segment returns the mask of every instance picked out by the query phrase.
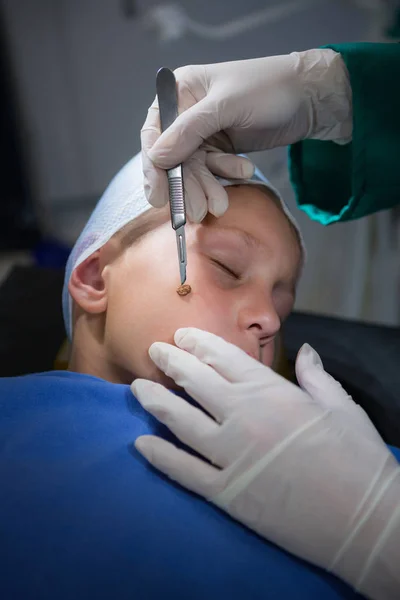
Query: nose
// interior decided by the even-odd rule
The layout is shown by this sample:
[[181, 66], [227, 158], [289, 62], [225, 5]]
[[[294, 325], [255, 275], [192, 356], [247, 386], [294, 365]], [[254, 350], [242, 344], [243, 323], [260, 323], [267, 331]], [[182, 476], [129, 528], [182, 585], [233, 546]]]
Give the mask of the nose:
[[280, 319], [271, 296], [259, 292], [248, 297], [239, 310], [238, 319], [238, 323], [241, 330], [246, 330], [251, 332], [256, 336], [258, 340], [266, 339], [274, 337], [280, 329], [281, 325]]

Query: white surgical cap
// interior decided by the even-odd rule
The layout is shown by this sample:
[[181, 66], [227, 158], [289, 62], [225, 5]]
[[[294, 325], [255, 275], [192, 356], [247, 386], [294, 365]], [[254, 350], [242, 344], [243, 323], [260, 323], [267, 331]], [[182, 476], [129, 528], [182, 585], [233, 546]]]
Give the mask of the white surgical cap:
[[[87, 258], [110, 240], [112, 236], [137, 217], [152, 208], [146, 199], [143, 187], [143, 177], [141, 156], [140, 152], [126, 164], [113, 179], [101, 197], [87, 223], [75, 244], [68, 259], [66, 267], [62, 300], [64, 321], [68, 337], [72, 339], [72, 299], [68, 290], [68, 286], [73, 270]], [[281, 202], [282, 209], [297, 231], [304, 255], [304, 247], [301, 235], [297, 224], [280, 195], [260, 170], [256, 169], [253, 177], [249, 180], [229, 180], [218, 178], [223, 187], [240, 184], [264, 186], [271, 190]]]

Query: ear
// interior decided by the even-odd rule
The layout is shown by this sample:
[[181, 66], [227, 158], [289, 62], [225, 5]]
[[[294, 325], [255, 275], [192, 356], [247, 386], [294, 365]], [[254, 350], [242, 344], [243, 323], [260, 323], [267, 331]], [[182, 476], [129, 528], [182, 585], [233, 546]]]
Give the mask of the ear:
[[101, 251], [97, 250], [73, 270], [68, 286], [69, 292], [76, 304], [80, 306], [85, 312], [93, 314], [99, 314], [105, 312], [107, 305], [107, 291], [105, 282], [102, 276], [102, 271], [104, 266], [103, 261], [100, 261], [100, 255]]

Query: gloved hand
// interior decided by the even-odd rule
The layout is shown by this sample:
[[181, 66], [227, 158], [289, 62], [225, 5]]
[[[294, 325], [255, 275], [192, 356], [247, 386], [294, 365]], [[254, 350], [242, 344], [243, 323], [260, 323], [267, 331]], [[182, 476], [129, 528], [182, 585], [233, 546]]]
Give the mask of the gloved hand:
[[208, 414], [168, 391], [161, 385], [144, 380], [135, 380], [131, 389], [144, 408], [167, 426], [182, 441], [211, 462], [203, 461], [154, 436], [141, 436], [136, 441], [136, 447], [153, 465], [184, 486], [206, 498], [261, 535], [291, 552], [335, 573], [371, 599], [390, 600], [400, 597], [400, 576], [398, 566], [400, 543], [400, 467], [365, 413], [324, 370], [317, 354], [307, 345], [300, 351], [296, 364], [296, 372], [301, 388], [295, 386], [236, 347], [209, 333], [190, 328], [178, 330], [175, 335], [176, 346], [157, 342], [150, 347], [150, 355], [155, 364], [170, 377], [204, 408]]
[[253, 166], [244, 158], [234, 156], [240, 152], [250, 152], [290, 144], [307, 137], [343, 141], [350, 140], [352, 129], [351, 90], [347, 70], [340, 55], [329, 49], [315, 49], [300, 53], [202, 66], [188, 66], [175, 70], [180, 117], [160, 136], [160, 125], [157, 98], [150, 108], [141, 132], [145, 191], [149, 202], [158, 208], [168, 202], [167, 178], [164, 170], [185, 161], [184, 172], [188, 216], [195, 221], [200, 221], [208, 211], [217, 216], [224, 214], [228, 204], [226, 192], [211, 174], [240, 179], [251, 177]]

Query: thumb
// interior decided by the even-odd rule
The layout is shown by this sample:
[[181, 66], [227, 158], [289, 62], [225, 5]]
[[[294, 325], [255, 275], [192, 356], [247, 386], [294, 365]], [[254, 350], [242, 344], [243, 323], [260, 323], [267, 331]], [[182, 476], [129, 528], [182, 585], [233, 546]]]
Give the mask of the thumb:
[[316, 351], [308, 344], [304, 344], [298, 353], [295, 366], [296, 376], [300, 387], [310, 395], [313, 399], [319, 401], [323, 406], [334, 408], [343, 403], [347, 404], [350, 398], [341, 385], [341, 384], [325, 371], [320, 357]]
[[347, 424], [352, 426], [357, 432], [368, 436], [371, 440], [375, 440], [383, 443], [381, 437], [365, 411], [360, 407], [335, 379], [324, 370], [323, 364], [317, 352], [308, 344], [304, 344], [298, 354], [295, 367], [297, 380], [301, 388], [309, 394], [313, 400], [319, 402], [322, 406], [345, 414]]
[[185, 161], [200, 147], [204, 140], [219, 131], [219, 120], [216, 107], [207, 96], [182, 113], [178, 117], [174, 122], [157, 140], [148, 152], [148, 157], [153, 161], [155, 165], [164, 169], [171, 168]]

